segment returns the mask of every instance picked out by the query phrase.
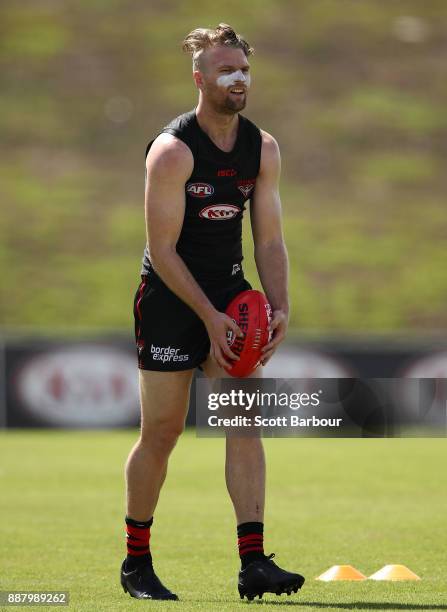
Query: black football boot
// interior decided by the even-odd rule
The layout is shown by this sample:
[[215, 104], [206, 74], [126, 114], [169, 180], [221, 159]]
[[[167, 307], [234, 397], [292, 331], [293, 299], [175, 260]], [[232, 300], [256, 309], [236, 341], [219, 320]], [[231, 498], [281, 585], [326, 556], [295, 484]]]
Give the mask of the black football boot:
[[139, 599], [166, 600], [178, 600], [178, 596], [169, 591], [161, 582], [156, 575], [151, 564], [145, 564], [129, 572], [125, 571], [125, 561], [122, 562], [120, 578], [124, 592], [129, 592], [130, 596]]
[[277, 566], [271, 559], [276, 555], [272, 554], [259, 560], [255, 560], [239, 573], [238, 588], [241, 600], [246, 596], [248, 600], [253, 600], [255, 596], [262, 597], [267, 592], [279, 595], [286, 592], [289, 596], [292, 592], [297, 592], [303, 585], [305, 578], [298, 574], [286, 571]]

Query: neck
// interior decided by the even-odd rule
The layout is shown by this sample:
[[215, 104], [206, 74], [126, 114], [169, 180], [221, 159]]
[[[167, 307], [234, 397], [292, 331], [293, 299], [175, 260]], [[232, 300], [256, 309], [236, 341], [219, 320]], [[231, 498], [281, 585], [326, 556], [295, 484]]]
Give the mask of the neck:
[[237, 133], [237, 129], [239, 120], [238, 113], [228, 114], [219, 113], [212, 108], [200, 97], [198, 105], [196, 109], [196, 114], [197, 120], [202, 130], [206, 132], [211, 139], [218, 142], [225, 143], [226, 141], [234, 139]]

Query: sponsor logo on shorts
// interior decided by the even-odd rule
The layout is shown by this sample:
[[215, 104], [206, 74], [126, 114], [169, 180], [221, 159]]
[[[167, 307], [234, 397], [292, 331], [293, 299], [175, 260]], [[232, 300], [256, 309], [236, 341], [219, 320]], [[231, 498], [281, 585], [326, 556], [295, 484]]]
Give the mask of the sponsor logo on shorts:
[[186, 187], [187, 193], [193, 197], [199, 198], [203, 198], [211, 196], [214, 192], [214, 187], [207, 183], [188, 183]]
[[249, 195], [253, 189], [255, 185], [255, 179], [247, 179], [245, 180], [238, 180], [237, 182], [237, 186], [238, 188], [247, 199]]
[[232, 177], [236, 175], [237, 175], [237, 170], [233, 168], [229, 168], [231, 169], [219, 169], [217, 172], [217, 176], [222, 177]]
[[186, 361], [190, 358], [188, 354], [179, 354], [180, 348], [174, 348], [170, 346], [165, 347], [155, 346], [151, 343], [151, 352], [153, 360], [162, 361], [163, 363], [170, 362], [179, 362]]
[[232, 270], [232, 275], [234, 275], [238, 273], [241, 269], [241, 268], [240, 264], [234, 264]]
[[232, 218], [236, 216], [240, 211], [239, 207], [229, 204], [214, 204], [216, 205], [211, 205], [204, 208], [199, 212], [199, 216], [206, 219], [219, 221], [223, 220], [227, 220]]

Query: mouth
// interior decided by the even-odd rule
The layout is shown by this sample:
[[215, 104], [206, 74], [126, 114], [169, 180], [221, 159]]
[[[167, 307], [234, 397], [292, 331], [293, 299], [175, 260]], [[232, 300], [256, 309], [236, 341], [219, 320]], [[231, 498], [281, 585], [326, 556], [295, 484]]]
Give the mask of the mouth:
[[245, 89], [241, 88], [234, 88], [230, 90], [230, 93], [234, 95], [244, 95], [245, 93]]

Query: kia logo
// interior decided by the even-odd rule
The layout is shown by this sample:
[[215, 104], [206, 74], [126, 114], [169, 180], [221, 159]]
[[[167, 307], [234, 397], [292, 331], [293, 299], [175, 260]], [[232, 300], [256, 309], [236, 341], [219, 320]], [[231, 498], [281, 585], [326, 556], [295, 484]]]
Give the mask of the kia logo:
[[229, 204], [218, 204], [216, 205], [211, 205], [206, 207], [199, 212], [199, 216], [206, 219], [213, 220], [227, 220], [232, 218], [236, 216], [240, 211], [239, 207]]
[[422, 357], [419, 357], [412, 362], [400, 376], [411, 378], [425, 378], [442, 379], [447, 378], [447, 351], [440, 351], [431, 353]]
[[85, 427], [126, 425], [138, 418], [139, 407], [136, 360], [128, 353], [108, 346], [92, 345], [79, 345], [72, 348], [50, 351], [28, 360], [17, 373], [16, 382], [16, 389], [21, 402], [30, 414], [52, 425]]
[[[397, 389], [400, 405], [405, 407], [405, 412], [420, 424], [439, 427], [441, 431], [445, 431], [447, 400], [447, 351], [439, 350], [416, 358], [402, 371], [398, 375], [400, 384]], [[413, 384], [409, 383], [408, 379], [413, 379]]]
[[211, 196], [214, 192], [214, 188], [212, 185], [205, 183], [191, 183], [187, 185], [187, 192], [193, 197], [202, 198]]

